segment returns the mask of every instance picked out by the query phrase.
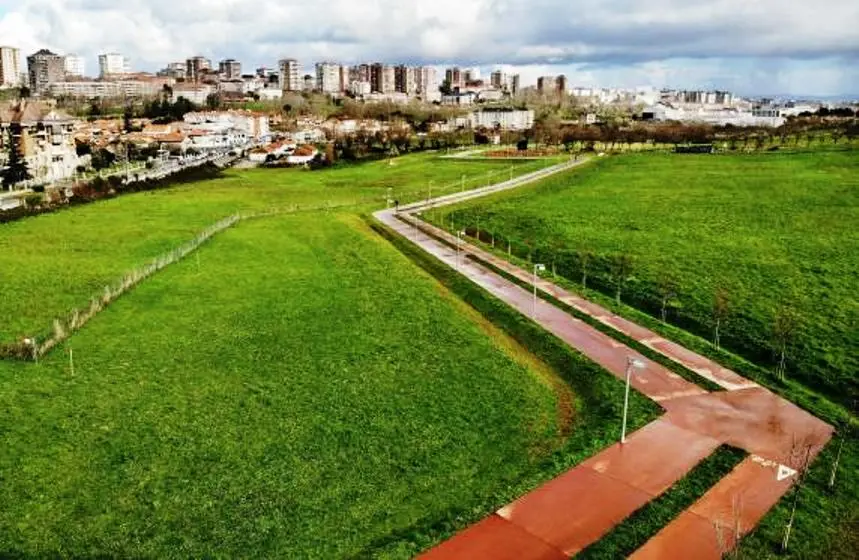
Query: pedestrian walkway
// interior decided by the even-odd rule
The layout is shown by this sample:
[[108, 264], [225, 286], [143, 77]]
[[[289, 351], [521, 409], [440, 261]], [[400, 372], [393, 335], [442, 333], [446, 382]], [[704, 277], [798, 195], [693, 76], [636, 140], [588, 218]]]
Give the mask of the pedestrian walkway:
[[716, 363], [549, 282], [537, 282], [538, 293], [550, 296], [653, 350], [727, 390], [711, 394], [543, 299], [487, 267], [486, 263], [523, 283], [533, 282], [533, 274], [417, 219], [422, 211], [518, 187], [585, 162], [570, 162], [490, 187], [444, 197], [404, 208], [402, 212], [387, 210], [375, 214], [379, 221], [527, 317], [619, 378], [624, 378], [629, 358], [641, 360], [646, 366], [631, 379], [635, 389], [662, 405], [667, 415], [630, 436], [625, 444], [614, 445], [423, 555], [426, 559], [469, 558], [552, 559], [572, 556], [596, 541], [640, 507], [667, 490], [723, 443], [747, 450], [752, 455], [635, 554], [641, 558], [674, 557], [719, 558], [748, 533], [791, 486], [799, 463], [798, 446], [806, 450], [806, 456], [814, 457], [831, 438], [831, 427], [763, 388]]

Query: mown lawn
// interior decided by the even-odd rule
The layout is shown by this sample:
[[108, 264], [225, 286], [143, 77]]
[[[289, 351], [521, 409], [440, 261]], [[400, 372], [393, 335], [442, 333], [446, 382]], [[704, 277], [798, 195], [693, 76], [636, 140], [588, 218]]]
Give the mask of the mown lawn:
[[89, 299], [125, 273], [192, 238], [204, 228], [233, 213], [274, 209], [297, 211], [346, 205], [362, 208], [384, 207], [390, 186], [394, 197], [404, 203], [428, 195], [430, 182], [434, 183], [434, 193], [442, 193], [442, 187], [459, 190], [464, 176], [467, 189], [485, 184], [490, 173], [498, 180], [544, 166], [547, 162], [477, 162], [442, 159], [430, 153], [396, 158], [391, 166], [387, 160], [314, 172], [299, 170], [230, 170], [222, 178], [159, 191], [129, 195], [57, 213], [0, 225], [0, 343], [19, 341], [26, 337], [49, 334], [53, 319], [67, 316], [74, 308], [87, 306]]
[[775, 332], [776, 318], [790, 308], [798, 321], [788, 340], [787, 375], [844, 402], [859, 395], [856, 372], [859, 367], [859, 303], [856, 293], [859, 264], [859, 155], [851, 152], [728, 156], [631, 155], [608, 159], [586, 168], [549, 179], [537, 187], [456, 208], [436, 219], [475, 231], [479, 224], [485, 242], [494, 234], [497, 245], [505, 249], [509, 239], [514, 254], [555, 265], [559, 274], [576, 283], [582, 280], [581, 254], [591, 252], [588, 286], [614, 296], [616, 280], [611, 261], [621, 254], [632, 258], [631, 277], [623, 289], [623, 301], [657, 316], [661, 308], [661, 287], [673, 284], [676, 295], [669, 310], [669, 322], [712, 340], [714, 329], [714, 297], [719, 288], [728, 296], [728, 312], [722, 328], [722, 344], [765, 367], [774, 368], [780, 345]]
[[[200, 249], [199, 256], [169, 267], [118, 301], [40, 363], [0, 363], [0, 556], [227, 557], [328, 558], [371, 554], [380, 545], [396, 557], [416, 552], [408, 532], [466, 508], [488, 509], [487, 496], [511, 494], [561, 444], [556, 385], [550, 370], [487, 325], [374, 233], [354, 214], [314, 213], [243, 222]], [[74, 373], [68, 361], [68, 349], [74, 350]]]

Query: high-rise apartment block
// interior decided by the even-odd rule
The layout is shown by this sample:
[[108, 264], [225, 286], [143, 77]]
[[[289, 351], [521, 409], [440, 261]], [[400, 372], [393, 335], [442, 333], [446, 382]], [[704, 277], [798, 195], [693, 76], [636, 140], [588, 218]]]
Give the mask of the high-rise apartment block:
[[507, 77], [502, 70], [496, 70], [491, 73], [490, 78], [490, 83], [491, 87], [495, 89], [502, 90], [507, 88]]
[[465, 78], [464, 74], [461, 69], [456, 67], [446, 69], [445, 77], [445, 81], [447, 81], [451, 89], [463, 88], [465, 84]]
[[83, 57], [73, 54], [69, 54], [65, 56], [65, 73], [67, 77], [79, 78], [85, 76], [85, 60]]
[[0, 47], [0, 88], [6, 88], [17, 87], [21, 85], [20, 60], [20, 49], [12, 47]]
[[125, 57], [118, 53], [105, 53], [98, 56], [99, 63], [100, 77], [103, 78], [114, 76], [121, 76], [131, 73], [131, 66], [129, 60]]
[[65, 62], [63, 57], [52, 52], [46, 49], [42, 49], [27, 57], [29, 83], [32, 93], [38, 95], [43, 95], [48, 93], [50, 84], [57, 82], [63, 81], [65, 77]]
[[186, 60], [186, 81], [193, 82], [200, 82], [205, 74], [212, 69], [211, 61], [201, 56], [196, 56]]
[[281, 87], [283, 92], [298, 92], [302, 91], [304, 85], [302, 71], [300, 63], [294, 59], [284, 59], [279, 62], [280, 77]]
[[233, 80], [240, 79], [242, 74], [242, 68], [241, 63], [233, 59], [226, 59], [219, 62], [219, 73], [224, 80]]
[[374, 93], [390, 94], [396, 92], [396, 78], [395, 67], [376, 63], [370, 66], [370, 80], [371, 88]]
[[568, 84], [566, 76], [562, 75], [557, 76], [546, 76], [538, 78], [537, 85], [538, 92], [545, 95], [558, 95], [562, 96], [567, 94], [568, 90]]
[[320, 92], [328, 94], [338, 94], [342, 92], [341, 67], [337, 64], [329, 62], [321, 62], [316, 64], [316, 76], [315, 89]]
[[395, 66], [394, 72], [395, 86], [395, 91], [409, 95], [415, 95], [417, 91], [416, 69], [414, 68], [403, 65]]

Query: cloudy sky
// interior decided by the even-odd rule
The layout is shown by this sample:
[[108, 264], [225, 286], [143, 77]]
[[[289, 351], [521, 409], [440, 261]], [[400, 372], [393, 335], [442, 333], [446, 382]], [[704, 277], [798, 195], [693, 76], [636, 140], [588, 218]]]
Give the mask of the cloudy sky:
[[477, 0], [0, 0], [0, 42], [21, 48], [26, 55], [44, 46], [62, 54], [75, 53], [86, 57], [88, 73], [95, 73], [98, 53], [117, 50], [129, 57], [136, 69], [154, 71], [168, 63], [200, 53], [214, 60], [236, 57], [248, 68], [274, 66], [281, 57], [299, 58], [306, 66], [324, 58], [342, 62], [373, 61], [480, 66], [485, 73], [500, 65], [521, 71], [525, 85], [540, 75], [566, 73], [572, 85], [701, 87], [730, 89], [743, 94], [859, 95], [859, 0], [847, 0]]

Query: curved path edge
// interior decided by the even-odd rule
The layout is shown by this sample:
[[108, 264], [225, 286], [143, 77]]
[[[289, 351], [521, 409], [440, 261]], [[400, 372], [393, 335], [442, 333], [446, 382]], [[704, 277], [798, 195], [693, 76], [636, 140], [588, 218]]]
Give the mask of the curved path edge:
[[602, 537], [638, 509], [664, 492], [724, 443], [746, 450], [751, 455], [634, 554], [634, 558], [720, 558], [737, 544], [795, 483], [798, 472], [808, 465], [832, 437], [831, 426], [736, 373], [564, 289], [548, 281], [537, 281], [538, 292], [552, 296], [727, 390], [711, 394], [550, 303], [534, 299], [534, 294], [493, 271], [487, 264], [523, 282], [533, 282], [533, 274], [419, 219], [420, 212], [514, 189], [587, 163], [583, 160], [566, 162], [489, 187], [459, 193], [373, 214], [378, 221], [524, 315], [622, 380], [630, 357], [643, 361], [647, 367], [633, 378], [633, 387], [665, 408], [666, 415], [628, 437], [626, 444], [615, 444], [422, 555], [429, 560], [456, 558], [549, 559], [571, 557]]

